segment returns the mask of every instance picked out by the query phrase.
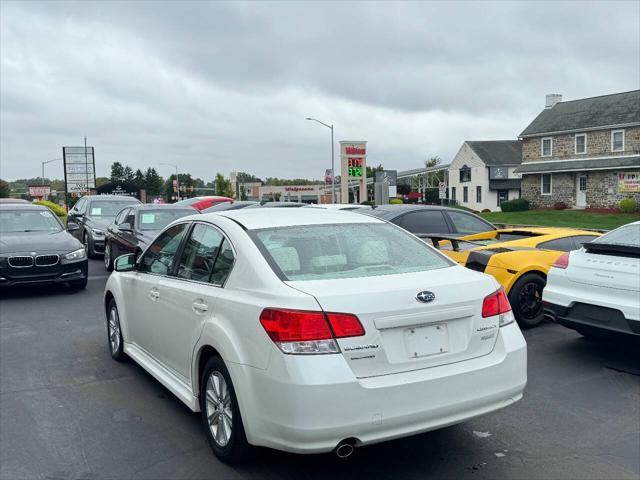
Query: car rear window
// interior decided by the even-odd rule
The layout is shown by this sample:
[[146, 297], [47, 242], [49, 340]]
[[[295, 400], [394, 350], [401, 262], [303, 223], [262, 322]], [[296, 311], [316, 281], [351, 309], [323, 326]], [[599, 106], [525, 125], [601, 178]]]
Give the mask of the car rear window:
[[640, 247], [640, 223], [631, 223], [618, 228], [594, 240], [593, 243], [602, 244], [620, 245], [636, 247]]
[[391, 225], [374, 223], [357, 223], [353, 224], [331, 224], [300, 226], [254, 230], [249, 232], [260, 250], [277, 274], [284, 280], [317, 280], [367, 277], [426, 271], [447, 267], [455, 264], [418, 239]]

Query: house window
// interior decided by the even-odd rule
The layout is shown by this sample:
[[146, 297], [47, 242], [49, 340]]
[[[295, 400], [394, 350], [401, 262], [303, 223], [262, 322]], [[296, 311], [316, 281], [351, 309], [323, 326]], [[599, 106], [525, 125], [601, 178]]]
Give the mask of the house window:
[[469, 187], [465, 186], [463, 188], [463, 202], [466, 203], [468, 202], [468, 188]]
[[471, 180], [471, 168], [466, 165], [465, 165], [460, 169], [459, 174], [459, 180], [461, 183], [466, 182], [470, 182]]
[[552, 175], [550, 174], [542, 174], [541, 177], [541, 194], [544, 195], [551, 195], [552, 191]]
[[476, 189], [476, 201], [477, 203], [481, 203], [482, 201], [482, 188], [481, 186], [477, 186]]
[[456, 187], [451, 187], [451, 200], [456, 201]]
[[611, 132], [611, 151], [624, 151], [624, 142], [625, 130], [615, 130]]
[[550, 156], [552, 156], [552, 138], [550, 137], [546, 137], [541, 139], [541, 156], [545, 157]]
[[585, 154], [587, 153], [586, 144], [587, 137], [586, 133], [581, 133], [583, 134], [576, 134], [575, 137], [575, 154]]

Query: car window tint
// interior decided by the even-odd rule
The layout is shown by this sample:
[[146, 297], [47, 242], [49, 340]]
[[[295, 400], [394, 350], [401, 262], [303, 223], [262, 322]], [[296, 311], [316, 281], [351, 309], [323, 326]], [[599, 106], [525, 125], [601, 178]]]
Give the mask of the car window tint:
[[573, 241], [571, 237], [556, 239], [541, 243], [537, 245], [537, 248], [567, 252], [575, 249]]
[[123, 223], [124, 223], [128, 224], [132, 229], [134, 227], [135, 219], [135, 214], [133, 209], [129, 208], [126, 213], [124, 219]]
[[202, 224], [196, 224], [193, 229], [185, 245], [178, 267], [176, 275], [180, 278], [202, 282], [209, 282], [213, 271], [213, 267], [218, 255], [223, 238], [222, 234], [217, 230]]
[[235, 259], [233, 251], [230, 244], [227, 239], [224, 239], [217, 258], [214, 265], [213, 272], [211, 276], [211, 283], [218, 285], [224, 284], [232, 268]]
[[457, 233], [468, 234], [479, 233], [489, 231], [494, 229], [493, 226], [477, 217], [467, 213], [452, 211], [446, 212], [453, 223]]
[[150, 273], [163, 275], [167, 275], [171, 270], [175, 255], [187, 229], [187, 224], [179, 224], [173, 226], [162, 233], [149, 247], [146, 251], [140, 262], [139, 271], [146, 273]]
[[86, 198], [82, 198], [78, 200], [74, 207], [77, 213], [84, 213], [84, 210], [86, 206], [87, 201]]
[[404, 229], [416, 234], [439, 233], [449, 233], [449, 229], [445, 219], [441, 211], [435, 210], [430, 211], [421, 211], [411, 212], [400, 217], [396, 223]]
[[595, 235], [579, 235], [577, 236], [573, 236], [572, 238], [574, 242], [575, 246], [574, 249], [580, 249], [584, 243], [586, 243], [590, 242], [595, 239], [599, 237]]
[[124, 209], [119, 213], [117, 214], [115, 219], [114, 222], [116, 225], [120, 225], [126, 215], [126, 210], [128, 209]]

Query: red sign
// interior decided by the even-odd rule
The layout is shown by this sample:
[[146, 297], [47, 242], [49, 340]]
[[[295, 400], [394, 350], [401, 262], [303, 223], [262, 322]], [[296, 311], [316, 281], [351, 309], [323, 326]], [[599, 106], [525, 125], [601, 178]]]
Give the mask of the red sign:
[[29, 189], [29, 196], [34, 197], [42, 197], [50, 195], [50, 186], [30, 186]]
[[364, 147], [350, 146], [346, 146], [346, 154], [348, 155], [352, 154], [353, 155], [365, 155], [366, 153], [366, 148]]

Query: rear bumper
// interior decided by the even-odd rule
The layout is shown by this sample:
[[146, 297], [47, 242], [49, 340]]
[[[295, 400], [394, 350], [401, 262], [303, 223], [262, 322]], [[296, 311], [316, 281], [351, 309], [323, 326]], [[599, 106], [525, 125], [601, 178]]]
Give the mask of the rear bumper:
[[77, 280], [81, 280], [87, 277], [88, 273], [88, 261], [85, 260], [67, 264], [61, 264], [53, 271], [45, 273], [40, 273], [36, 271], [32, 272], [25, 272], [20, 274], [20, 276], [13, 275], [0, 269], [0, 287], [9, 287], [23, 285], [41, 285], [61, 283]]
[[315, 453], [331, 451], [342, 439], [355, 438], [358, 445], [370, 444], [441, 428], [508, 406], [521, 398], [526, 382], [526, 344], [516, 323], [502, 328], [492, 353], [472, 360], [415, 371], [369, 378], [356, 378], [341, 355], [301, 356], [283, 355], [275, 351], [266, 371], [236, 364], [228, 364], [237, 392], [249, 443], [297, 453]]
[[622, 312], [615, 309], [584, 303], [577, 302], [573, 303], [569, 306], [564, 306], [546, 301], [544, 303], [544, 310], [545, 314], [562, 325], [575, 330], [600, 330], [640, 338], [640, 321], [626, 318]]

